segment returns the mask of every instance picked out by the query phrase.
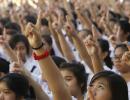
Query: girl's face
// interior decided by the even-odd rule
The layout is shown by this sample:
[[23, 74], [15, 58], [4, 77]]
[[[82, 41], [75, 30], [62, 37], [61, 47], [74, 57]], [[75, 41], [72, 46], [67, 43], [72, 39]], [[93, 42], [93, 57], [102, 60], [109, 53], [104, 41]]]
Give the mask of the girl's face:
[[62, 70], [60, 71], [67, 85], [69, 90], [70, 90], [71, 95], [76, 97], [76, 96], [80, 94], [78, 93], [82, 94], [81, 91], [81, 87], [79, 86], [76, 78], [72, 72], [68, 70]]
[[20, 59], [24, 62], [26, 60], [27, 52], [25, 51], [27, 51], [26, 47], [23, 42], [18, 42], [16, 45], [15, 49], [14, 49], [18, 57], [20, 57]]
[[94, 100], [111, 100], [112, 97], [111, 92], [110, 90], [108, 81], [104, 78], [101, 78], [97, 79], [92, 83], [90, 87], [92, 92], [93, 97], [94, 95]]
[[16, 96], [14, 92], [8, 88], [6, 84], [3, 82], [1, 82], [0, 85], [0, 100], [16, 100]]
[[121, 48], [117, 48], [115, 51], [115, 56], [113, 60], [114, 61], [114, 65], [119, 72], [121, 73], [125, 73], [129, 71], [129, 69], [127, 68], [130, 68], [126, 66], [122, 61], [123, 60], [121, 60], [124, 53], [124, 50]]

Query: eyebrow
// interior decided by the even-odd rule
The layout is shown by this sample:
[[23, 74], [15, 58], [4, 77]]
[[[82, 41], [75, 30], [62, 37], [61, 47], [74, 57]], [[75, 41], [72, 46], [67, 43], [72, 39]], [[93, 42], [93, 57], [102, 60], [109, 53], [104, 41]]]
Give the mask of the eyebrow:
[[98, 84], [100, 84], [105, 86], [107, 85], [102, 82], [98, 82]]
[[72, 78], [72, 76], [63, 76], [66, 78]]

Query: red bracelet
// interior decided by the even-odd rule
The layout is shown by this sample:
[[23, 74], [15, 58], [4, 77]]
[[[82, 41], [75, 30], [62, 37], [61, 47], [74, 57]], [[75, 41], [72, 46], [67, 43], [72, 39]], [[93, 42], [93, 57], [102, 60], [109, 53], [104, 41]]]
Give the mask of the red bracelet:
[[34, 53], [33, 51], [33, 56], [35, 60], [40, 60], [45, 58], [49, 56], [49, 52], [47, 50], [41, 55], [36, 55], [35, 51]]

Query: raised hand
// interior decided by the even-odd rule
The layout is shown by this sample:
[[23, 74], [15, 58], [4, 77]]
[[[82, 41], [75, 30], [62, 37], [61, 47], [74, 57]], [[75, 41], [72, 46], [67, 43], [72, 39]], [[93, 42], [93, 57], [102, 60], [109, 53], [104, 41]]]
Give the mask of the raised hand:
[[108, 39], [111, 44], [115, 47], [118, 42], [117, 43], [117, 39], [115, 35], [110, 35]]
[[22, 67], [24, 66], [22, 66], [16, 62], [12, 62], [10, 65], [10, 72], [13, 73], [19, 73], [19, 74], [23, 73]]
[[75, 26], [74, 26], [70, 17], [71, 16], [66, 16], [67, 22], [65, 23], [65, 27], [64, 25], [66, 31], [68, 32], [70, 36], [75, 36], [76, 32]]
[[36, 48], [40, 46], [42, 44], [42, 40], [40, 35], [35, 25], [34, 25], [30, 23], [28, 23], [25, 29], [25, 35], [27, 38], [32, 48]]
[[18, 53], [16, 54], [17, 56], [17, 63], [16, 61], [11, 63], [10, 66], [10, 72], [22, 74], [24, 73], [23, 66], [23, 62]]
[[97, 39], [101, 37], [101, 34], [100, 33], [94, 25], [92, 25], [92, 32], [94, 40], [97, 41]]
[[98, 48], [96, 44], [91, 35], [89, 35], [84, 41], [84, 43], [88, 52], [89, 56], [94, 56], [92, 55], [98, 54]]

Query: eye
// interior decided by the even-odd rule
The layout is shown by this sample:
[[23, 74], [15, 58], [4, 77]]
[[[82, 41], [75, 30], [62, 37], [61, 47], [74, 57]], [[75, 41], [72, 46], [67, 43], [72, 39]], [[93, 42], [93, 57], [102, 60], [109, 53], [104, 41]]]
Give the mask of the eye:
[[104, 89], [104, 86], [102, 85], [98, 85], [98, 87], [96, 88], [100, 89]]
[[64, 79], [67, 81], [71, 81], [73, 79], [69, 78]]
[[91, 84], [88, 86], [92, 87], [95, 85]]
[[4, 90], [5, 95], [6, 94], [10, 94], [11, 92], [8, 90]]

